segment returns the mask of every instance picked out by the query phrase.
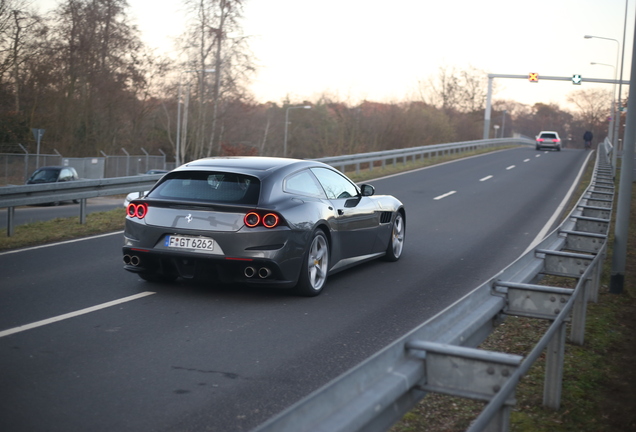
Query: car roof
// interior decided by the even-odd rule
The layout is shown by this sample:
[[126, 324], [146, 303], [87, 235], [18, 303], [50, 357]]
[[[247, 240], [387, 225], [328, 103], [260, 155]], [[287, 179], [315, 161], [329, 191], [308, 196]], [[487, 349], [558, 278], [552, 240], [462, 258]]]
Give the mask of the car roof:
[[542, 131], [538, 134], [540, 135], [545, 134], [554, 134], [558, 135], [559, 134], [555, 131]]
[[320, 162], [314, 161], [288, 158], [266, 157], [238, 156], [240, 157], [214, 157], [201, 159], [186, 163], [173, 171], [205, 170], [214, 171], [229, 171], [237, 173], [247, 174], [262, 179], [268, 177], [275, 172], [292, 172], [302, 168], [316, 166], [331, 167]]

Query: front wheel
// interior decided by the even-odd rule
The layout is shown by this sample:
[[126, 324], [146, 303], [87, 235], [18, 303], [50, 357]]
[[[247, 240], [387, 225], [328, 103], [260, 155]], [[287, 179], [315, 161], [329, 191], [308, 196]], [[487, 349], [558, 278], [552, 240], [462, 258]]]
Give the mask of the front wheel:
[[401, 257], [403, 251], [405, 236], [405, 220], [402, 213], [398, 212], [395, 217], [392, 226], [391, 237], [387, 246], [385, 257], [384, 257], [386, 261], [395, 262]]
[[295, 289], [297, 294], [304, 296], [311, 297], [319, 295], [323, 288], [327, 278], [329, 259], [329, 252], [328, 241], [323, 231], [316, 230], [313, 235], [308, 249], [303, 260], [299, 280]]

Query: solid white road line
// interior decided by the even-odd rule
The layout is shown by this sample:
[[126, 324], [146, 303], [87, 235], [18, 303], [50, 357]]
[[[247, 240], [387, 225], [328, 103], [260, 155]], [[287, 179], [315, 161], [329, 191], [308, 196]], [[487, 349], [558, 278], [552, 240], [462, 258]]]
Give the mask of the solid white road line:
[[70, 240], [64, 241], [48, 244], [25, 248], [7, 251], [5, 252], [0, 252], [0, 256], [5, 255], [32, 250], [35, 250], [49, 247], [71, 243], [77, 242], [115, 235], [119, 235], [123, 234], [123, 230], [114, 232], [86, 237]]
[[92, 312], [127, 302], [155, 294], [155, 292], [150, 292], [148, 291], [131, 296], [94, 306], [65, 314], [55, 317], [39, 321], [10, 329], [4, 331], [0, 331], [0, 338], [6, 336], [42, 326]]
[[447, 197], [452, 195], [456, 193], [456, 191], [451, 191], [447, 193], [434, 198], [434, 200], [440, 200]]
[[560, 216], [570, 199], [578, 185], [581, 178], [584, 172], [591, 155], [591, 152], [587, 157], [585, 162], [582, 165], [577, 176], [566, 195], [555, 211], [550, 219], [544, 226], [542, 230], [538, 234], [522, 255], [524, 255], [542, 241], [547, 235], [550, 228]]

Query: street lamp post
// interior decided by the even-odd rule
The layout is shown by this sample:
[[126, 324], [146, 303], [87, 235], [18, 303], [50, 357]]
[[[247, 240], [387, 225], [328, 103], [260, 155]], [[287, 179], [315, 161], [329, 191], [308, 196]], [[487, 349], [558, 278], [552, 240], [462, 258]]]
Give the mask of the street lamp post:
[[[612, 153], [612, 164], [613, 174], [615, 174], [616, 165], [617, 161], [618, 145], [618, 130], [620, 119], [614, 122], [613, 143], [614, 147]], [[607, 40], [616, 42], [617, 46], [616, 61], [616, 67], [618, 70], [619, 62], [620, 42], [616, 39], [597, 36], [589, 35], [585, 35], [584, 38], [587, 39], [591, 39], [593, 38]], [[622, 80], [622, 66], [621, 69], [621, 76], [619, 84], [619, 90], [617, 102], [617, 111], [620, 115], [621, 98]]]
[[296, 109], [311, 109], [311, 105], [306, 105], [302, 106], [293, 106], [287, 107], [285, 115], [284, 136], [284, 144], [283, 157], [287, 157], [287, 144], [289, 116], [289, 110]]
[[207, 73], [211, 73], [215, 72], [215, 69], [199, 69], [197, 70], [190, 70], [182, 71], [179, 76], [178, 104], [176, 136], [176, 149], [175, 164], [175, 168], [181, 165], [181, 159], [181, 154], [180, 156], [181, 148], [181, 110], [182, 88], [182, 78], [184, 73], [199, 72]]

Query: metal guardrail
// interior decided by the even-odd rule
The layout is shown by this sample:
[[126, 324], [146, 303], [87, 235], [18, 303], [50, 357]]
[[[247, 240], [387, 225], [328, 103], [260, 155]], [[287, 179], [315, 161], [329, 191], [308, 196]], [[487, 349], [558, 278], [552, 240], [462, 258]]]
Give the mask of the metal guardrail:
[[[614, 194], [612, 171], [607, 144], [599, 145], [592, 181], [581, 199], [562, 224], [542, 241], [505, 269], [461, 299], [356, 367], [258, 427], [254, 432], [319, 432], [386, 431], [430, 391], [487, 401], [486, 407], [470, 427], [469, 432], [488, 430], [507, 431], [514, 389], [521, 378], [542, 353], [546, 350], [546, 366], [543, 404], [556, 409], [560, 406], [566, 334], [566, 318], [571, 317], [570, 342], [583, 344], [587, 300], [597, 301], [602, 265], [605, 256]], [[553, 321], [548, 331], [526, 357], [475, 349], [507, 315], [539, 318]], [[577, 281], [574, 290], [537, 284], [545, 274], [571, 278]]]
[[361, 165], [367, 165], [371, 171], [374, 167], [378, 161], [383, 169], [389, 161], [396, 165], [400, 158], [405, 165], [410, 158], [413, 162], [419, 158], [431, 158], [471, 151], [483, 148], [501, 147], [513, 145], [527, 145], [534, 146], [536, 141], [525, 138], [501, 138], [497, 139], [481, 140], [441, 144], [424, 146], [402, 149], [338, 156], [321, 158], [316, 160], [330, 165], [338, 169], [344, 173], [347, 167], [354, 166], [356, 173], [359, 173]]
[[85, 223], [86, 215], [86, 199], [91, 198], [145, 191], [152, 187], [162, 175], [156, 175], [145, 175], [104, 179], [87, 180], [14, 186], [8, 186], [0, 188], [0, 208], [7, 208], [8, 213], [7, 224], [7, 236], [13, 235], [14, 225], [14, 215], [15, 207], [29, 205], [47, 204], [52, 202], [80, 200], [80, 223]]
[[[80, 200], [80, 223], [85, 223], [86, 217], [86, 199], [90, 198], [134, 192], [142, 192], [148, 190], [162, 175], [141, 175], [136, 176], [77, 181], [66, 183], [54, 183], [38, 185], [25, 185], [0, 187], [0, 208], [8, 208], [7, 236], [12, 236], [14, 231], [14, 209], [18, 206], [44, 204], [52, 202], [76, 200]], [[323, 158], [317, 160], [338, 168], [343, 172], [346, 166], [356, 164], [356, 170], [360, 171], [360, 164], [369, 164], [369, 169], [373, 169], [374, 163], [381, 161], [383, 167], [390, 159], [394, 163], [401, 158], [405, 164], [410, 156], [414, 161], [416, 157], [432, 157], [474, 150], [478, 148], [500, 147], [510, 145], [524, 145], [535, 144], [532, 140], [511, 138], [442, 144], [412, 148]]]

